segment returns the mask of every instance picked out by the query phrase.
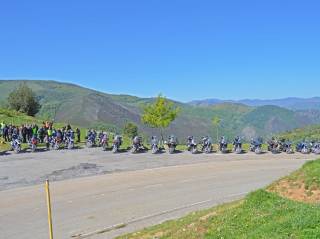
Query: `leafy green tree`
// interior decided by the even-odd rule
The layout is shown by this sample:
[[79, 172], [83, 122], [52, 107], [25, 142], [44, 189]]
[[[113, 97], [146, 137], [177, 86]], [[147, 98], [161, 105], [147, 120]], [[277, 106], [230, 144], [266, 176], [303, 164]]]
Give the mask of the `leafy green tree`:
[[132, 138], [138, 135], [138, 129], [137, 125], [133, 124], [135, 123], [129, 122], [127, 123], [126, 123], [123, 129], [123, 131], [124, 135], [129, 136], [127, 137]]
[[150, 127], [154, 128], [158, 128], [160, 131], [161, 137], [163, 141], [163, 130], [169, 126], [176, 118], [181, 110], [178, 107], [174, 106], [173, 102], [171, 102], [161, 95], [160, 96], [159, 94], [154, 103], [146, 105], [144, 108], [144, 111], [142, 116], [141, 119], [142, 122]]
[[21, 83], [18, 87], [18, 88], [11, 92], [8, 97], [8, 103], [10, 108], [20, 112], [26, 113], [27, 115], [34, 116], [39, 110], [41, 106], [35, 94], [32, 90], [32, 89], [27, 86], [26, 83]]
[[215, 129], [216, 129], [216, 133], [217, 141], [219, 140], [219, 129], [221, 125], [221, 120], [218, 116], [214, 116], [212, 119], [212, 124]]

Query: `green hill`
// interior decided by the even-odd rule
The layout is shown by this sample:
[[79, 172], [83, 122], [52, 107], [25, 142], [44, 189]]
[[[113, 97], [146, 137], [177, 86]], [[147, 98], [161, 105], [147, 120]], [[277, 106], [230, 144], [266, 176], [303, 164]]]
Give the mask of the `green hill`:
[[[126, 95], [114, 95], [96, 91], [72, 84], [52, 81], [39, 81], [29, 80], [25, 81], [34, 91], [40, 100], [42, 107], [38, 115], [41, 118], [46, 118], [53, 119], [58, 122], [64, 122], [78, 125], [84, 127], [90, 127], [102, 125], [115, 131], [120, 131], [123, 126], [126, 122], [134, 122], [144, 134], [150, 135], [158, 133], [153, 129], [146, 127], [140, 122], [141, 108], [146, 103], [152, 102], [152, 98], [142, 98]], [[212, 106], [195, 106], [178, 102], [173, 102], [181, 108], [181, 114], [165, 133], [168, 134], [175, 133], [181, 140], [190, 134], [198, 137], [209, 134], [214, 135], [214, 130], [211, 124], [211, 117], [216, 116], [222, 119], [221, 133], [230, 138], [237, 134], [243, 135], [249, 138], [256, 135], [260, 135], [265, 136], [315, 123], [320, 123], [320, 119], [319, 114], [300, 112], [296, 112], [275, 106], [250, 107], [242, 104], [228, 103], [224, 103]], [[5, 103], [9, 93], [17, 87], [23, 80], [0, 80], [0, 102]]]
[[37, 124], [41, 124], [43, 121], [40, 120], [30, 116], [28, 116], [22, 113], [11, 110], [4, 109], [0, 108], [0, 122], [5, 122], [8, 124], [19, 125], [27, 123], [28, 124], [36, 123]]

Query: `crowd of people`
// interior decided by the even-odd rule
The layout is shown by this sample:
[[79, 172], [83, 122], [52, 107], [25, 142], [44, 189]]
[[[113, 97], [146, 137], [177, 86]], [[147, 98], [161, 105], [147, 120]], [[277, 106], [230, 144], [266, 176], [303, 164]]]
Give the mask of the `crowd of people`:
[[[58, 137], [62, 139], [68, 134], [68, 132], [73, 131], [70, 125], [68, 125], [59, 129], [55, 129], [52, 122], [43, 122], [41, 126], [39, 126], [36, 124], [23, 124], [18, 126], [11, 124], [7, 124], [3, 122], [0, 123], [0, 135], [3, 139], [4, 142], [11, 142], [14, 137], [19, 137], [22, 143], [28, 143], [34, 137], [36, 137], [40, 143], [45, 143], [46, 138], [54, 137]], [[80, 142], [81, 138], [81, 133], [79, 128], [76, 128], [74, 132], [77, 142]]]

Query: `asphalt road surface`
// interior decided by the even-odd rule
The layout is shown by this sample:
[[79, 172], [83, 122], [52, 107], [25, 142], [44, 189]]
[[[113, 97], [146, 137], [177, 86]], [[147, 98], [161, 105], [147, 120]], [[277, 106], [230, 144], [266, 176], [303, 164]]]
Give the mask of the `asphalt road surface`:
[[196, 210], [209, 207], [243, 197], [249, 192], [265, 186], [278, 178], [287, 174], [300, 167], [307, 160], [317, 156], [296, 154], [292, 155], [282, 154], [277, 155], [267, 154], [260, 155], [248, 154], [237, 155], [227, 154], [192, 155], [188, 153], [152, 155], [148, 153], [133, 155], [126, 153], [116, 155], [96, 149], [82, 149], [84, 150], [32, 153], [0, 156], [0, 238], [39, 239], [48, 238], [47, 214], [43, 181], [47, 178], [52, 179], [51, 189], [53, 208], [53, 218], [55, 238], [111, 238], [171, 219], [179, 217]]

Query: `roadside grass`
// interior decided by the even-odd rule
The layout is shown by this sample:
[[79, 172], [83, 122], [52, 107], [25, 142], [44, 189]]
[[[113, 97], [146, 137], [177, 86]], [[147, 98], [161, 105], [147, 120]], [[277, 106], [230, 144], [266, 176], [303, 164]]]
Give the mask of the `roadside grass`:
[[306, 189], [316, 188], [320, 189], [320, 160], [316, 160], [314, 161], [310, 161], [304, 164], [303, 167], [287, 177], [291, 182], [298, 181], [303, 181], [305, 185]]
[[309, 201], [299, 202], [283, 196], [276, 186], [283, 180], [290, 180], [291, 183], [302, 183], [309, 189], [320, 190], [320, 160], [317, 160], [308, 162], [300, 169], [290, 175], [279, 180], [268, 187], [251, 193], [241, 200], [221, 205], [213, 208], [192, 213], [177, 220], [168, 221], [158, 225], [147, 228], [141, 231], [121, 236], [118, 239], [183, 239], [192, 239], [251, 238], [263, 238], [267, 239], [272, 238], [320, 238], [320, 201], [307, 203]]
[[296, 171], [290, 175], [279, 180], [270, 185], [267, 190], [271, 192], [276, 192], [282, 196], [293, 200], [312, 203], [316, 203], [320, 204], [320, 160], [316, 160], [314, 161], [310, 161], [304, 164], [302, 168]]

